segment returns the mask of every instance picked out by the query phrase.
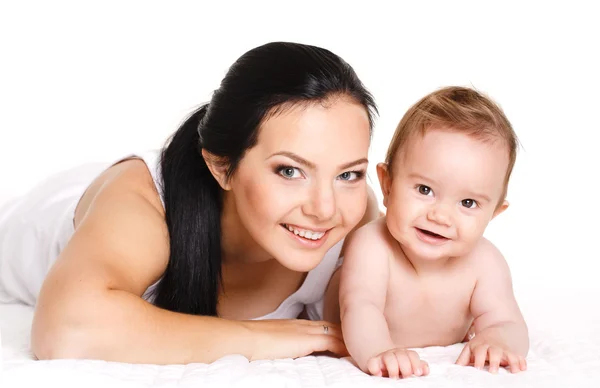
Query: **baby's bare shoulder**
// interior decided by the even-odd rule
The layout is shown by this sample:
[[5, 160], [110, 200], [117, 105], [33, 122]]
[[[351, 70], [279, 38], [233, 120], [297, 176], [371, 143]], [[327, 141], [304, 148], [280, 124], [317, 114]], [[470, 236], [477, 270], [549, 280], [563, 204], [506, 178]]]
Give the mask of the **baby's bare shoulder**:
[[381, 217], [366, 224], [350, 234], [345, 240], [341, 253], [344, 258], [344, 266], [346, 269], [351, 268], [358, 271], [363, 271], [365, 266], [370, 267], [382, 266], [380, 268], [388, 268], [391, 251], [390, 243], [387, 236], [388, 233], [385, 221], [385, 217]]
[[345, 240], [343, 249], [344, 251], [362, 249], [373, 249], [377, 250], [381, 249], [389, 244], [387, 236], [389, 233], [386, 226], [385, 217], [381, 217], [362, 226], [348, 235]]
[[470, 254], [465, 257], [466, 264], [475, 269], [479, 272], [484, 271], [488, 272], [491, 270], [504, 270], [507, 266], [506, 260], [497, 246], [487, 239], [482, 237]]

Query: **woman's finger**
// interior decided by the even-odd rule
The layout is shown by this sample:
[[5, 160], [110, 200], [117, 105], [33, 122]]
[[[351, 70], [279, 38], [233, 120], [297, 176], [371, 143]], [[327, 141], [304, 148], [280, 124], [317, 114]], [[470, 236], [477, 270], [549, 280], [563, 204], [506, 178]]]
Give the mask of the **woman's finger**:
[[335, 337], [331, 337], [323, 335], [312, 335], [311, 340], [315, 343], [313, 346], [313, 352], [322, 352], [329, 351], [335, 354], [340, 357], [344, 357], [350, 355], [343, 341]]
[[333, 324], [323, 321], [318, 321], [310, 325], [312, 335], [313, 334], [320, 334], [327, 335], [335, 337], [342, 339], [343, 337], [341, 328], [337, 325]]

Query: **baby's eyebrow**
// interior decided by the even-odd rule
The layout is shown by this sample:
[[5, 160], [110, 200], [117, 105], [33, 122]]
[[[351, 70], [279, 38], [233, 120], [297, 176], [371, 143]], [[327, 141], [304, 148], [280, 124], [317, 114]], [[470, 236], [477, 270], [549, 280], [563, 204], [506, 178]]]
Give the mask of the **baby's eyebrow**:
[[472, 192], [468, 193], [468, 195], [476, 199], [483, 200], [486, 202], [490, 202], [491, 200], [487, 195], [483, 194], [475, 193], [476, 192]]
[[417, 173], [410, 173], [409, 176], [409, 178], [411, 178], [424, 181], [430, 183], [436, 183], [435, 181], [431, 179]]
[[[280, 151], [282, 152], [277, 152], [268, 157], [269, 158], [280, 155], [285, 156], [311, 169], [316, 169], [316, 164], [307, 160], [296, 154], [291, 152], [285, 151]], [[346, 169], [364, 163], [368, 163], [368, 158], [360, 158], [360, 159], [340, 165], [338, 169]]]

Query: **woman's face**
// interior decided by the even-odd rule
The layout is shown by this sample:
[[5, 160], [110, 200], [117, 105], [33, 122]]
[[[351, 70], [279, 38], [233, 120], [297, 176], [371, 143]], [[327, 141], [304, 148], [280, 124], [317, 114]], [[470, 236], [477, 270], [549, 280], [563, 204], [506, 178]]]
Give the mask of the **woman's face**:
[[231, 179], [225, 192], [225, 215], [230, 218], [224, 222], [232, 233], [232, 237], [224, 236], [225, 243], [234, 242], [247, 248], [246, 253], [275, 259], [284, 266], [295, 271], [306, 272], [317, 266], [328, 250], [354, 228], [364, 215], [367, 203], [366, 171], [370, 134], [368, 115], [363, 106], [343, 97], [329, 100], [325, 103], [293, 107], [274, 115], [264, 122], [259, 131], [257, 144], [247, 151]]

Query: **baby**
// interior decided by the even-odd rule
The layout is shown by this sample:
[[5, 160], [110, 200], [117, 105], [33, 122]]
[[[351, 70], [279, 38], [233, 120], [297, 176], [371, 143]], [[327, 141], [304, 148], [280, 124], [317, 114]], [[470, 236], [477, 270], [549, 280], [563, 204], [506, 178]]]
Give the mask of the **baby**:
[[394, 135], [384, 163], [376, 166], [387, 212], [385, 216], [359, 229], [347, 243], [340, 281], [340, 301], [343, 336], [351, 356], [365, 373], [393, 378], [428, 375], [430, 366], [409, 348], [446, 346], [467, 341], [455, 364], [472, 365], [481, 370], [488, 361], [490, 372], [496, 373], [500, 365], [508, 366], [513, 373], [525, 370], [529, 343], [527, 327], [514, 296], [509, 268], [499, 250], [483, 236], [488, 223], [507, 208], [507, 186], [516, 158], [517, 138], [502, 110], [486, 97], [469, 88], [449, 87], [430, 94], [411, 107], [401, 121]]

